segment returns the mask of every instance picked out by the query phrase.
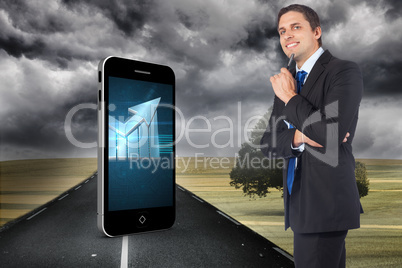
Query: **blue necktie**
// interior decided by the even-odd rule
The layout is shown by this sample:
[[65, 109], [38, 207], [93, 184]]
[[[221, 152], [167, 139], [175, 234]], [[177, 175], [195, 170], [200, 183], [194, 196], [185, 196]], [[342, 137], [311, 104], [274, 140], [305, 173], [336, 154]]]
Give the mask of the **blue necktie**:
[[[296, 159], [297, 158], [293, 157], [289, 159], [289, 161], [287, 173], [287, 188], [290, 195], [291, 193], [291, 192], [294, 180], [295, 170], [295, 163]], [[308, 73], [304, 71], [300, 71], [296, 73], [297, 89], [297, 93], [299, 94], [304, 83], [304, 80], [307, 74]], [[294, 128], [290, 123], [289, 125], [289, 129], [290, 129]]]

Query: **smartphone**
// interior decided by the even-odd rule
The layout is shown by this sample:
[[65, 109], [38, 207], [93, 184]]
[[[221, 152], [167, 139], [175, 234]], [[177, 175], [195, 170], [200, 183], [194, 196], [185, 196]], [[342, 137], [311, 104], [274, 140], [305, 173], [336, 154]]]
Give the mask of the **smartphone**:
[[111, 56], [101, 61], [98, 68], [99, 82], [98, 125], [99, 129], [98, 148], [98, 228], [109, 237], [167, 229], [173, 225], [175, 220], [175, 147], [174, 143], [175, 133], [175, 76], [173, 70], [167, 66]]

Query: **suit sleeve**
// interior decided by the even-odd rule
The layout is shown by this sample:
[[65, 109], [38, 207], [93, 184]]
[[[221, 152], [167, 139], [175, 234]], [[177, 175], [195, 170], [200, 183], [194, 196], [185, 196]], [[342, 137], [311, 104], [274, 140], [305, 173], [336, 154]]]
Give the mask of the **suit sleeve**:
[[274, 101], [274, 105], [272, 113], [269, 120], [267, 128], [260, 142], [261, 150], [266, 157], [271, 158], [286, 158], [298, 156], [302, 153], [297, 150], [291, 149], [291, 143], [292, 143], [294, 134], [296, 129], [289, 129], [284, 121], [285, 117], [282, 113], [283, 111], [284, 103], [280, 99], [275, 96]]
[[[354, 118], [358, 111], [363, 92], [363, 84], [361, 71], [356, 63], [345, 61], [340, 61], [333, 66], [333, 70], [327, 74], [327, 81], [323, 84], [323, 88], [317, 90], [325, 90], [328, 88], [324, 101], [324, 105], [320, 108], [315, 107], [307, 100], [303, 96], [297, 95], [291, 98], [284, 109], [283, 113], [288, 120], [309, 138], [317, 142], [325, 147], [329, 139], [336, 139], [339, 147], [350, 128]], [[332, 128], [327, 128], [328, 124], [334, 124], [338, 127]], [[331, 130], [331, 134], [326, 132]]]

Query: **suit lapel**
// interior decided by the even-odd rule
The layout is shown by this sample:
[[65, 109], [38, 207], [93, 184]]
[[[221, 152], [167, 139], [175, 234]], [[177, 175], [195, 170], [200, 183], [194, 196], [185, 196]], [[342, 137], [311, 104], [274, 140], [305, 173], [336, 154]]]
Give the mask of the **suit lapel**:
[[300, 94], [303, 96], [307, 96], [309, 92], [313, 87], [317, 80], [325, 69], [325, 65], [328, 63], [332, 56], [330, 52], [327, 49], [320, 57], [314, 65], [302, 89]]

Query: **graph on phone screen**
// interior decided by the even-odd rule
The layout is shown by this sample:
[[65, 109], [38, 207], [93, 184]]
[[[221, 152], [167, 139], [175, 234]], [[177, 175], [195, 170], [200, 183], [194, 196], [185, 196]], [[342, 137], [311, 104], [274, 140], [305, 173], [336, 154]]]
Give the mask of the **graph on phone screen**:
[[174, 115], [173, 106], [173, 89], [172, 85], [127, 79], [115, 77], [109, 77], [108, 128], [109, 193], [109, 210], [113, 211], [157, 207], [171, 206], [173, 202], [172, 184], [174, 179], [174, 163], [173, 148], [174, 128], [173, 119]]

